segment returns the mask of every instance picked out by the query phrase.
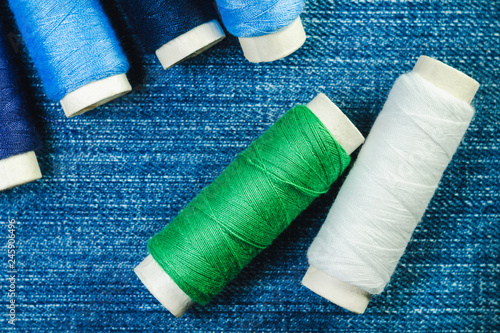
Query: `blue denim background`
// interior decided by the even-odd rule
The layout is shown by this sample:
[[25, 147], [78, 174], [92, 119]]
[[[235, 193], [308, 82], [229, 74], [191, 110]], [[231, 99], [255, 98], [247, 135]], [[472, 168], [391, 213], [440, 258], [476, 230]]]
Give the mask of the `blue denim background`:
[[[136, 88], [133, 93], [85, 115], [66, 120], [58, 104], [48, 101], [22, 45], [19, 50], [32, 107], [44, 145], [38, 154], [44, 179], [0, 194], [0, 230], [2, 267], [0, 328], [22, 332], [80, 332], [143, 331], [200, 332], [204, 331], [367, 332], [491, 332], [499, 330], [499, 206], [498, 193], [499, 159], [500, 1], [328, 1], [310, 0], [302, 17], [308, 36], [305, 46], [284, 60], [257, 65], [246, 62], [234, 37], [229, 37], [206, 53], [164, 72], [154, 55], [144, 55], [118, 15], [111, 15], [133, 67], [129, 77]], [[307, 268], [306, 250], [314, 238], [342, 181], [337, 182], [330, 192], [313, 203], [271, 247], [263, 252], [206, 308], [196, 306], [181, 319], [175, 319], [151, 296], [132, 271], [147, 254], [146, 241], [169, 221], [241, 151], [293, 105], [310, 101], [319, 91], [328, 94], [366, 136], [396, 77], [412, 68], [420, 54], [431, 55], [476, 78], [482, 85], [474, 101], [477, 113], [440, 186], [384, 294], [373, 299], [364, 315], [354, 315], [301, 287], [300, 281]], [[18, 220], [18, 320], [14, 329], [6, 323], [7, 285], [7, 218]], [[0, 6], [2, 17], [9, 16], [4, 0]], [[106, 3], [107, 12], [114, 14], [114, 4]]]

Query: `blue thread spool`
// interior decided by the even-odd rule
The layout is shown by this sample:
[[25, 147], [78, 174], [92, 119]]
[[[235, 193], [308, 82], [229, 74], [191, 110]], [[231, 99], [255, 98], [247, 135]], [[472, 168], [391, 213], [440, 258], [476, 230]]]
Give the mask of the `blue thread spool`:
[[97, 0], [82, 0], [75, 2], [56, 0], [43, 1], [39, 0], [10, 0], [9, 2], [26, 45], [44, 84], [45, 90], [49, 98], [60, 102], [66, 116], [70, 117], [83, 113], [112, 100], [130, 91], [131, 87], [126, 77], [129, 65], [109, 22]]
[[294, 52], [302, 46], [306, 39], [305, 32], [299, 15], [302, 11], [304, 7], [304, 0], [216, 0], [223, 22], [228, 31], [238, 38], [245, 57], [251, 62], [257, 63], [274, 61], [287, 56]]
[[15, 68], [11, 50], [5, 37], [6, 35], [0, 24], [0, 143], [0, 191], [4, 190], [36, 180], [42, 177], [34, 150], [39, 148], [40, 142], [35, 130], [34, 125], [27, 108], [25, 96], [20, 88], [19, 75]]
[[204, 0], [187, 0], [183, 1], [169, 0], [157, 0], [129, 1], [123, 0], [119, 2], [126, 14], [128, 20], [140, 42], [148, 53], [155, 52], [163, 67], [166, 69], [188, 58], [196, 55], [206, 50], [223, 39], [225, 34], [217, 20], [217, 15], [211, 3]]

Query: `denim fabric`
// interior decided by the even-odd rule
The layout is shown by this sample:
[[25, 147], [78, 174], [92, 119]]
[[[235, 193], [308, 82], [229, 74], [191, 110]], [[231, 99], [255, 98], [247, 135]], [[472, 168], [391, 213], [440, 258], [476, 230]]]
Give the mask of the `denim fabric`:
[[[131, 63], [130, 78], [136, 89], [130, 94], [82, 116], [66, 119], [59, 105], [46, 99], [39, 79], [21, 44], [17, 55], [23, 59], [25, 81], [44, 146], [38, 154], [44, 179], [0, 194], [1, 284], [0, 329], [21, 332], [194, 332], [215, 331], [238, 332], [494, 332], [500, 329], [498, 284], [500, 280], [498, 170], [499, 159], [500, 1], [330, 1], [310, 0], [302, 17], [309, 38], [301, 49], [284, 60], [257, 65], [246, 62], [234, 37], [229, 37], [210, 50], [165, 72], [154, 57], [140, 52], [119, 16], [111, 16]], [[153, 298], [132, 271], [147, 254], [146, 241], [166, 224], [241, 151], [293, 105], [310, 101], [319, 91], [328, 94], [366, 136], [398, 75], [410, 70], [421, 54], [431, 55], [476, 78], [482, 85], [474, 101], [477, 114], [385, 292], [371, 301], [365, 315], [355, 315], [310, 292], [299, 283], [307, 268], [306, 250], [317, 233], [342, 181], [336, 183], [328, 194], [320, 197], [267, 249], [254, 260], [227, 288], [206, 307], [196, 306], [179, 320], [172, 316]], [[14, 328], [7, 323], [7, 218], [17, 220], [16, 237], [18, 243], [17, 322]], [[8, 15], [4, 0], [0, 6], [0, 16]]]

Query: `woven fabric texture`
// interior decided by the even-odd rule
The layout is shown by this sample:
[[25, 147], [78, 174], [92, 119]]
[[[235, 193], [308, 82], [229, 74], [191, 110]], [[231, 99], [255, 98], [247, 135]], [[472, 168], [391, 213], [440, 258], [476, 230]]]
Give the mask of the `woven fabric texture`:
[[[66, 119], [58, 104], [48, 100], [23, 44], [19, 42], [6, 1], [0, 2], [0, 15], [11, 29], [12, 45], [22, 63], [23, 80], [44, 146], [38, 153], [44, 179], [0, 194], [0, 243], [2, 257], [0, 330], [22, 332], [278, 332], [494, 332], [500, 330], [499, 303], [499, 163], [500, 1], [329, 1], [309, 0], [302, 18], [308, 37], [303, 47], [286, 59], [266, 64], [250, 64], [244, 59], [236, 38], [230, 37], [204, 53], [164, 72], [154, 55], [145, 55], [111, 1], [103, 2], [131, 64], [130, 78], [134, 92], [82, 116]], [[179, 320], [172, 316], [155, 300], [132, 271], [147, 254], [147, 240], [167, 224], [244, 149], [292, 106], [310, 101], [319, 91], [328, 95], [366, 136], [397, 77], [411, 69], [421, 54], [437, 58], [477, 79], [482, 85], [474, 101], [477, 113], [386, 290], [371, 301], [365, 315], [354, 315], [309, 291], [299, 284], [307, 268], [306, 251], [316, 235], [343, 179], [302, 213], [283, 234], [205, 307], [196, 306]], [[9, 219], [16, 219], [16, 325], [7, 323], [8, 288], [7, 241]]]

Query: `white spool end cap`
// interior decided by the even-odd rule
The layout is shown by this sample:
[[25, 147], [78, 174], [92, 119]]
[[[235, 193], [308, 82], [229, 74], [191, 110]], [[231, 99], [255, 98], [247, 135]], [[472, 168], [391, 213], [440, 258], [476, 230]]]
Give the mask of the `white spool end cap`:
[[225, 38], [225, 34], [218, 21], [216, 19], [200, 25], [170, 41], [162, 46], [155, 52], [164, 69], [167, 69], [186, 59], [200, 54]]
[[310, 290], [336, 304], [352, 312], [360, 314], [363, 314], [370, 300], [371, 296], [370, 294], [356, 287], [352, 286], [329, 275], [312, 266], [311, 265], [303, 278], [302, 284]]
[[60, 102], [65, 113], [68, 118], [79, 115], [124, 95], [132, 90], [131, 86], [128, 81], [126, 74], [119, 74], [89, 83], [66, 95]]
[[349, 155], [361, 145], [365, 140], [363, 136], [354, 125], [347, 117], [327, 96], [322, 93], [320, 93], [306, 106], [319, 118], [335, 139], [344, 149], [348, 155]]
[[0, 161], [0, 191], [6, 190], [18, 186], [40, 179], [42, 176], [34, 150], [29, 152], [20, 154], [9, 157]]
[[299, 16], [292, 24], [274, 33], [257, 37], [240, 37], [239, 41], [245, 57], [249, 61], [253, 63], [268, 62], [274, 61], [285, 57], [291, 54], [300, 48], [304, 43], [306, 39], [306, 34]]
[[150, 254], [134, 269], [134, 271], [141, 281], [156, 299], [175, 316], [178, 318], [182, 316], [194, 303], [176, 284], [154, 259]]
[[426, 80], [432, 83], [439, 88], [460, 99], [467, 103], [471, 103], [479, 87], [479, 83], [465, 74], [435, 59], [425, 56], [420, 56], [413, 69], [413, 71]]

